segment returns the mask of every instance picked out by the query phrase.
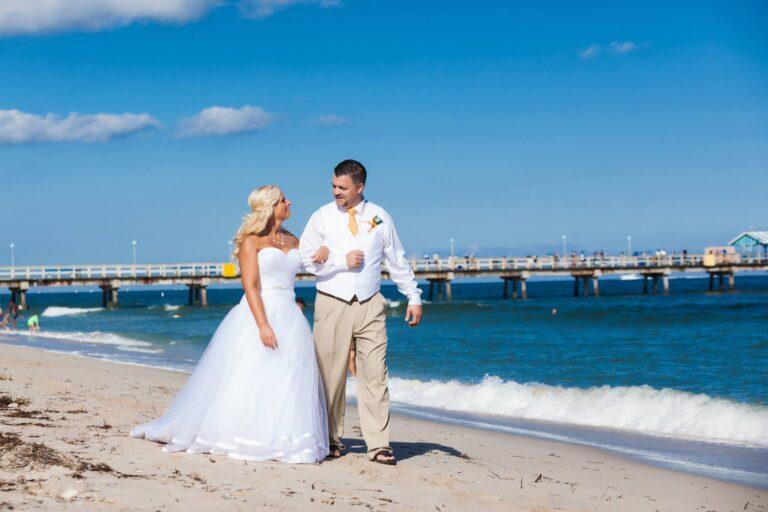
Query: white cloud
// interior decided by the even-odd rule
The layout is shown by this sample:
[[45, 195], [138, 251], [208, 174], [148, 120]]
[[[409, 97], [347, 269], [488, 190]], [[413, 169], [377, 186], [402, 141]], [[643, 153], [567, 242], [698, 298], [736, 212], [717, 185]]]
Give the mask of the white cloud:
[[0, 36], [57, 32], [73, 29], [96, 30], [138, 22], [185, 23], [199, 18], [213, 8], [222, 4], [224, 0], [0, 0]]
[[578, 50], [577, 55], [582, 59], [589, 59], [597, 57], [603, 54], [614, 55], [622, 55], [630, 53], [640, 49], [641, 46], [632, 41], [613, 41], [606, 45], [594, 44], [582, 49]]
[[601, 51], [599, 45], [590, 45], [589, 47], [579, 50], [578, 53], [579, 57], [583, 59], [588, 59], [597, 56]]
[[240, 108], [214, 106], [205, 109], [196, 115], [181, 121], [179, 126], [178, 135], [183, 138], [192, 137], [219, 136], [237, 133], [261, 130], [273, 122], [275, 117], [260, 107], [247, 105]]
[[638, 47], [633, 41], [617, 42], [615, 41], [610, 43], [608, 49], [610, 53], [615, 54], [624, 54], [629, 53], [638, 49]]
[[[227, 4], [231, 0], [0, 0], [0, 37], [24, 34], [38, 34], [76, 30], [94, 31], [136, 23], [147, 23], [154, 22], [183, 24], [199, 19], [214, 9]], [[237, 0], [243, 15], [254, 18], [264, 18], [298, 4], [313, 4], [325, 8], [341, 5], [341, 0]]]
[[295, 5], [304, 4], [313, 4], [318, 5], [323, 8], [335, 7], [341, 5], [341, 0], [242, 0], [240, 3], [241, 10], [246, 17], [261, 18], [268, 17], [279, 11], [284, 10]]
[[160, 123], [148, 114], [105, 114], [83, 115], [76, 113], [70, 113], [66, 118], [50, 113], [43, 116], [27, 113], [17, 110], [0, 110], [0, 143], [15, 144], [51, 141], [52, 142], [103, 142], [116, 137], [124, 136], [159, 127]]
[[329, 115], [322, 115], [318, 117], [311, 120], [309, 124], [316, 126], [323, 126], [340, 125], [349, 124], [350, 120], [347, 118], [339, 116], [335, 114], [331, 114]]

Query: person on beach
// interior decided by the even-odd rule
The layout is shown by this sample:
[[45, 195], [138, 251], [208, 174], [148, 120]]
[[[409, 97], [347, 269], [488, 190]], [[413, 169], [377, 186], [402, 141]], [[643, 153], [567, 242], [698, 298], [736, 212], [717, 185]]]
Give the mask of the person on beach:
[[[164, 452], [209, 453], [256, 461], [275, 460], [290, 463], [314, 463], [324, 460], [330, 452], [325, 397], [310, 326], [296, 301], [294, 290], [295, 278], [303, 265], [298, 250], [299, 240], [281, 226], [291, 215], [291, 204], [277, 186], [265, 186], [252, 191], [248, 198], [250, 208], [235, 236], [233, 255], [238, 258], [244, 294], [239, 304], [232, 309], [220, 324], [184, 388], [179, 392], [163, 416], [133, 429], [131, 435], [165, 443]], [[309, 259], [314, 262], [325, 261], [329, 255], [328, 247], [320, 245]]]
[[39, 318], [37, 314], [32, 314], [27, 321], [27, 326], [30, 332], [34, 332], [39, 331], [40, 328], [39, 323]]
[[17, 321], [20, 315], [20, 311], [18, 306], [13, 299], [8, 304], [5, 315], [3, 324], [6, 326], [12, 326], [13, 330], [17, 328]]
[[[391, 218], [383, 208], [365, 199], [364, 194], [367, 172], [362, 163], [346, 159], [335, 167], [332, 179], [334, 201], [314, 211], [300, 239], [299, 251], [306, 269], [316, 275], [317, 294], [314, 315], [314, 340], [328, 405], [328, 426], [331, 458], [341, 457], [345, 449], [342, 440], [346, 400], [345, 393], [350, 347], [355, 342], [357, 381], [357, 400], [362, 433], [367, 446], [368, 460], [393, 466], [396, 462], [390, 443], [390, 420], [386, 357], [387, 340], [386, 317], [388, 302], [380, 293], [381, 265], [385, 264], [391, 278], [409, 302], [405, 318], [410, 326], [417, 326], [422, 318], [421, 294]], [[331, 249], [327, 259], [316, 257], [322, 244]]]

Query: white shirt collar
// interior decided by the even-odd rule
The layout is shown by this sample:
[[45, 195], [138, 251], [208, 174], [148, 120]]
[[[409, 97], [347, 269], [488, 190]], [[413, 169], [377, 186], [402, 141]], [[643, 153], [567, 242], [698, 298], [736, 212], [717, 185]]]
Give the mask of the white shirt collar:
[[[354, 207], [356, 211], [359, 218], [364, 215], [368, 201], [364, 198], [358, 205]], [[346, 215], [348, 210], [347, 208], [342, 208], [337, 206], [338, 211]]]

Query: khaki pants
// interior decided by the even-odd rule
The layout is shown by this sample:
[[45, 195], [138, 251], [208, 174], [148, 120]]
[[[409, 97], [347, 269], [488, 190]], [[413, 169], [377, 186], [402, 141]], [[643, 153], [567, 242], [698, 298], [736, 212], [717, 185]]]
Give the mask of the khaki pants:
[[319, 367], [325, 389], [328, 412], [330, 445], [343, 448], [341, 440], [344, 428], [345, 394], [349, 352], [352, 340], [356, 341], [357, 391], [358, 409], [362, 432], [370, 457], [380, 448], [389, 448], [389, 394], [387, 384], [388, 372], [386, 362], [387, 337], [385, 324], [387, 300], [379, 293], [363, 304], [356, 302], [348, 304], [338, 299], [317, 293], [315, 305], [313, 333]]

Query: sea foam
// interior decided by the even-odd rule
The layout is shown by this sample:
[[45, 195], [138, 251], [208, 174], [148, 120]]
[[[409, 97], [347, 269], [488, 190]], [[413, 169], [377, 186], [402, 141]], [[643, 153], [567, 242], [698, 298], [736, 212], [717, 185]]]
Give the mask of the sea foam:
[[26, 335], [31, 339], [52, 339], [72, 342], [98, 344], [115, 346], [119, 350], [123, 351], [149, 353], [159, 353], [164, 351], [147, 341], [133, 339], [112, 333], [96, 331], [92, 332], [61, 332], [44, 330], [28, 335], [22, 332], [17, 333], [21, 335]]
[[78, 308], [55, 306], [48, 306], [43, 312], [41, 316], [46, 317], [56, 317], [85, 314], [94, 312], [103, 311], [103, 308]]
[[[726, 443], [768, 447], [768, 407], [743, 403], [670, 389], [656, 389], [649, 386], [612, 387], [606, 386], [583, 388], [553, 386], [533, 383], [523, 384], [487, 375], [481, 382], [472, 384], [455, 381], [425, 381], [392, 377], [388, 382], [392, 401], [410, 405], [479, 414], [501, 415], [507, 417], [556, 422], [585, 426], [613, 428], [647, 434]], [[355, 396], [355, 381], [349, 380], [348, 393]]]

